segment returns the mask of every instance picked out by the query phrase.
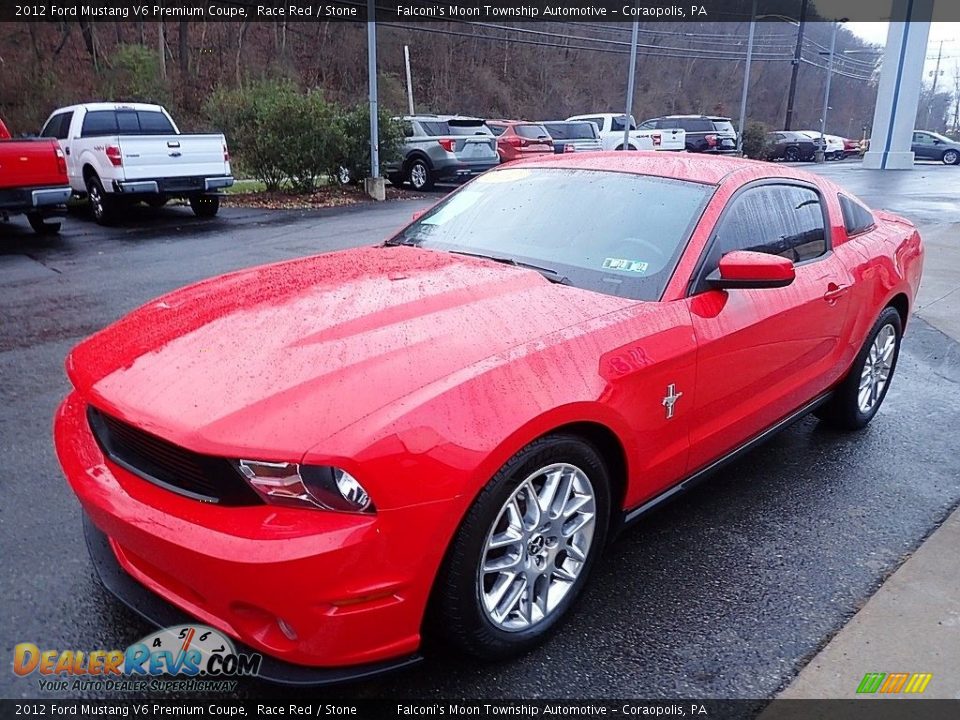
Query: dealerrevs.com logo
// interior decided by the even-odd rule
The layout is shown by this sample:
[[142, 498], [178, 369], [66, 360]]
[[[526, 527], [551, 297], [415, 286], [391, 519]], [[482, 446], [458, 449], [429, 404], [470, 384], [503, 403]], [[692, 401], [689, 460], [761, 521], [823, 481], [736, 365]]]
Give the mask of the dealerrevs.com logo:
[[262, 658], [259, 654], [237, 652], [231, 640], [215, 629], [202, 625], [189, 624], [169, 627], [158, 631], [129, 646], [126, 650], [68, 650], [42, 649], [34, 643], [20, 643], [14, 647], [13, 672], [22, 677], [37, 675], [39, 690], [71, 692], [90, 690], [120, 691], [185, 690], [203, 691], [207, 690], [230, 691], [236, 687], [236, 677], [258, 675]]

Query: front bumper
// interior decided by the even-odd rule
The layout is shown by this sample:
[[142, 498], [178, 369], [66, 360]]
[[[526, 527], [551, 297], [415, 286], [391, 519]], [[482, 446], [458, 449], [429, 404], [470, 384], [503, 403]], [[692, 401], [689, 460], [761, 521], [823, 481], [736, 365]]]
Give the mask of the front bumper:
[[[449, 525], [450, 510], [446, 502], [417, 505], [369, 516], [269, 506], [224, 507], [183, 497], [157, 486], [107, 461], [92, 435], [86, 417], [86, 405], [75, 392], [62, 403], [54, 423], [55, 447], [66, 477], [88, 517], [91, 554], [106, 587], [152, 622], [166, 624], [171, 613], [156, 608], [171, 606], [279, 661], [271, 677], [281, 682], [303, 682], [304, 673], [320, 677], [310, 682], [337, 682], [411, 664], [420, 643], [420, 625], [444, 546], [437, 540], [437, 528]], [[282, 627], [295, 630], [293, 639]], [[308, 666], [291, 672], [289, 666]]]
[[[189, 623], [192, 619], [182, 611], [162, 599], [137, 582], [122, 569], [111, 547], [109, 538], [96, 527], [88, 516], [84, 514], [83, 523], [86, 544], [97, 576], [106, 589], [146, 621], [157, 627], [167, 627]], [[259, 679], [286, 685], [317, 686], [337, 684], [359, 680], [406, 668], [423, 660], [419, 655], [414, 654], [406, 657], [369, 664], [337, 668], [314, 668], [285, 662], [269, 656], [263, 657], [258, 675]], [[254, 651], [241, 643], [236, 650], [241, 653], [248, 653]]]

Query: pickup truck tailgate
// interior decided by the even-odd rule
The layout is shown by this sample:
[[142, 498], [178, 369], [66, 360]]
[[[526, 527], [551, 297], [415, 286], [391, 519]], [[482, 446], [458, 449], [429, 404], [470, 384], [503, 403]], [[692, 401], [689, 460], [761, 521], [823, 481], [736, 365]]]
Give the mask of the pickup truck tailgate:
[[139, 180], [187, 177], [214, 177], [230, 174], [224, 151], [225, 142], [223, 136], [214, 134], [200, 135], [185, 135], [145, 135], [123, 136], [119, 138], [125, 180]]
[[8, 140], [0, 141], [0, 189], [36, 187], [68, 184], [62, 158], [58, 160], [59, 147], [57, 141], [43, 138], [34, 140]]
[[685, 130], [678, 128], [672, 128], [670, 129], [659, 129], [653, 132], [660, 134], [661, 138], [660, 146], [655, 149], [662, 150], [674, 150], [681, 151], [685, 149]]

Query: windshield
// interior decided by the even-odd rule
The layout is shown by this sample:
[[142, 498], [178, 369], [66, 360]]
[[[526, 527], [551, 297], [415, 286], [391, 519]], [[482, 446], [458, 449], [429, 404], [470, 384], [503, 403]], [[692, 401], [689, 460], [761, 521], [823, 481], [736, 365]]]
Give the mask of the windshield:
[[713, 191], [713, 187], [684, 181], [614, 172], [560, 168], [510, 168], [486, 173], [442, 201], [388, 242], [490, 257], [504, 261], [537, 266], [549, 279], [602, 293], [641, 300], [659, 300], [693, 228]]

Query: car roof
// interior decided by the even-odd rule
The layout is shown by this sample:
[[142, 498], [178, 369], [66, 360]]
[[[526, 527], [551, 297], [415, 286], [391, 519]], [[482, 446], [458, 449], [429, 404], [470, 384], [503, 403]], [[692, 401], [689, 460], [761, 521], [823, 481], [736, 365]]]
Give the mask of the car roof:
[[163, 111], [163, 106], [156, 104], [129, 102], [94, 102], [92, 103], [85, 103], [59, 108], [56, 112], [74, 111], [80, 109], [84, 109], [88, 111], [120, 110], [149, 111], [159, 112]]
[[507, 163], [490, 172], [497, 172], [505, 169], [523, 167], [544, 167], [578, 169], [616, 172], [661, 177], [713, 185], [720, 185], [730, 176], [741, 171], [752, 177], [782, 177], [803, 180], [823, 186], [824, 181], [817, 176], [797, 169], [774, 166], [769, 163], [741, 158], [660, 151], [607, 151], [603, 152], [569, 153], [540, 156]]

